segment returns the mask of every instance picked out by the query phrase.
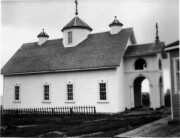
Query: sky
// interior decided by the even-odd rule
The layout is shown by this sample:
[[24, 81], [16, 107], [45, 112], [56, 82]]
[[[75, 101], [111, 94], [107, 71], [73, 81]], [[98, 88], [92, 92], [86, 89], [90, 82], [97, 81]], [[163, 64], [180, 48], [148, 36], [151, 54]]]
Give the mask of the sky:
[[[160, 40], [165, 42], [166, 45], [179, 39], [179, 0], [78, 0], [78, 16], [83, 20], [93, 29], [92, 33], [102, 32], [110, 30], [109, 25], [114, 19], [114, 16], [117, 16], [117, 19], [123, 24], [123, 28], [133, 27], [137, 43], [149, 43], [154, 42], [155, 38], [155, 25], [157, 21], [159, 28], [159, 34]], [[37, 35], [41, 32], [44, 27], [46, 33], [50, 36], [49, 40], [50, 39], [62, 38], [62, 34], [61, 30], [75, 15], [75, 7], [74, 0], [1, 0], [1, 45], [0, 50], [1, 69], [4, 65], [21, 46], [24, 43], [33, 42], [38, 41]], [[0, 82], [1, 87], [2, 85], [2, 77], [1, 75]], [[0, 88], [0, 95], [2, 95], [2, 87]]]

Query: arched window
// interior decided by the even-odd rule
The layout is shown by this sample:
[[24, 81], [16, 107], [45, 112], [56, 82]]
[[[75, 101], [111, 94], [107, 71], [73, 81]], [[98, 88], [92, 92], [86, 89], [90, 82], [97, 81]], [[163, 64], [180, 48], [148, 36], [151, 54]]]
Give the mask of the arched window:
[[135, 70], [141, 70], [146, 69], [147, 65], [146, 67], [146, 61], [143, 59], [138, 59], [137, 61], [136, 59], [135, 66]]
[[159, 70], [163, 69], [162, 68], [162, 64], [160, 58], [159, 60]]

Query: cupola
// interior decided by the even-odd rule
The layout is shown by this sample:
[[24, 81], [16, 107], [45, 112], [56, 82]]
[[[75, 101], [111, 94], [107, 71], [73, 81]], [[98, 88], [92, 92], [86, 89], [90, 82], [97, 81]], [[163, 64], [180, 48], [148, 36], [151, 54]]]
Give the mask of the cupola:
[[49, 36], [44, 30], [44, 28], [41, 33], [37, 36], [39, 38], [38, 45], [42, 45], [44, 43], [48, 40]]
[[109, 25], [110, 29], [111, 29], [110, 32], [112, 35], [115, 34], [119, 33], [122, 29], [123, 24], [117, 20], [117, 19], [116, 15], [115, 18], [113, 22]]
[[63, 41], [64, 47], [71, 47], [75, 46], [83, 41], [88, 37], [92, 30], [92, 28], [88, 25], [81, 19], [78, 16], [77, 5], [77, 3], [78, 5], [77, 0], [75, 0], [76, 8], [75, 17], [64, 27], [63, 28], [61, 31], [63, 32]]

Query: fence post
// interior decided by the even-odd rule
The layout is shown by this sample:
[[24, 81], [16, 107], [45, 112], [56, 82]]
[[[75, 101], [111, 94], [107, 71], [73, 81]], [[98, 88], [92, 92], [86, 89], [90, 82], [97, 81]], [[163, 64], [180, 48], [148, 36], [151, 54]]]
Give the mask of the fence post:
[[16, 116], [18, 116], [18, 109], [16, 109], [16, 113], [15, 111]]
[[54, 109], [52, 107], [52, 115], [54, 115]]
[[94, 114], [96, 114], [96, 107], [94, 105]]
[[73, 114], [73, 109], [74, 108], [70, 107], [70, 114]]
[[0, 114], [2, 118], [3, 112], [3, 108], [1, 104], [1, 108], [0, 111], [1, 109]]

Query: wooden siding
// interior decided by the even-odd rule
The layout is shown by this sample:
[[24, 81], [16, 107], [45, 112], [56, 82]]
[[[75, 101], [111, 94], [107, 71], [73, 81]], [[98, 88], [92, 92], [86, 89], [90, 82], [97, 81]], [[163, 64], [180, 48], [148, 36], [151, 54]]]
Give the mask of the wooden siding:
[[180, 120], [180, 94], [173, 94], [172, 97], [172, 103], [173, 107], [172, 105], [173, 111], [173, 116], [174, 120]]
[[[117, 74], [121, 74], [119, 77], [121, 78], [121, 82], [123, 82], [123, 77], [121, 72], [122, 66], [118, 72], [117, 69], [86, 71], [69, 72], [61, 73], [57, 73], [26, 75], [8, 76], [4, 76], [4, 96], [3, 108], [27, 108], [44, 107], [67, 106], [76, 106], [91, 105], [96, 106], [97, 112], [117, 112], [124, 111], [125, 107], [123, 101], [124, 98], [121, 90], [117, 94]], [[107, 102], [99, 102], [98, 97], [99, 87], [98, 83], [102, 80], [107, 81], [107, 96], [108, 98]], [[70, 102], [66, 101], [66, 83], [70, 81], [74, 83], [74, 98], [75, 98], [74, 102]], [[50, 94], [51, 100], [50, 102], [43, 102], [43, 86], [44, 82], [50, 84], [51, 88]], [[16, 84], [20, 84], [21, 89], [20, 94], [21, 101], [17, 103], [13, 101], [14, 92], [13, 87]]]
[[170, 51], [170, 64], [171, 70], [170, 68], [171, 74], [171, 89], [172, 93], [177, 93], [175, 92], [174, 83], [175, 83], [174, 80], [174, 71], [173, 66], [174, 68], [173, 63], [173, 58], [175, 58], [179, 57], [179, 51], [177, 50], [174, 50]]
[[170, 53], [170, 64], [171, 70], [170, 68], [171, 78], [171, 83], [172, 99], [172, 105], [173, 119], [176, 120], [180, 120], [180, 94], [176, 92], [175, 93], [175, 88], [174, 84], [177, 82], [174, 82], [174, 69], [173, 62], [173, 58], [175, 58], [179, 57], [179, 50], [175, 49], [177, 50], [172, 50], [168, 53]]

